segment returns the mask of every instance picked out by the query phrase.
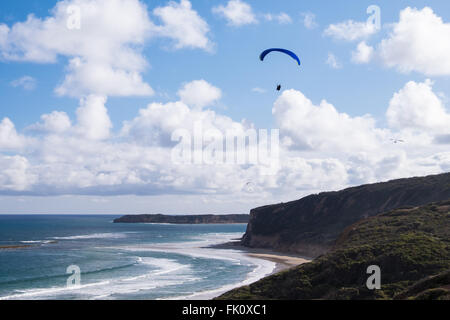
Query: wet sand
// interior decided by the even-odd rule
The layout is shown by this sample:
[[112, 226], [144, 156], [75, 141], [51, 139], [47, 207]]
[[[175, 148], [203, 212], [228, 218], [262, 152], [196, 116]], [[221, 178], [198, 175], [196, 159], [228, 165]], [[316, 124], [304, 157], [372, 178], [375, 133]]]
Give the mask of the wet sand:
[[237, 239], [234, 241], [230, 242], [213, 246], [211, 248], [223, 249], [238, 250], [242, 251], [249, 256], [255, 258], [268, 260], [276, 263], [276, 266], [274, 270], [271, 274], [274, 274], [287, 269], [306, 263], [311, 262], [313, 258], [303, 256], [289, 253], [278, 252], [268, 249], [251, 248], [245, 247], [240, 245]]
[[307, 263], [313, 260], [300, 257], [282, 255], [278, 254], [273, 254], [253, 253], [249, 253], [246, 255], [253, 257], [261, 259], [265, 259], [276, 263], [276, 267], [273, 273], [272, 274], [306, 263]]

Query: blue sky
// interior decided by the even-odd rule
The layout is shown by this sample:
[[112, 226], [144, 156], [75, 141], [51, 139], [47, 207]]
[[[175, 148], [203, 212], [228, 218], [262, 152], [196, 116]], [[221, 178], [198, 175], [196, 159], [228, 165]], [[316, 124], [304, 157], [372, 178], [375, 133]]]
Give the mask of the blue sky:
[[[75, 128], [78, 111], [89, 94], [104, 96], [107, 101], [99, 112], [113, 124], [104, 137], [113, 137], [110, 145], [115, 145], [124, 122], [138, 117], [140, 111], [152, 103], [168, 103], [180, 100], [178, 92], [183, 85], [201, 79], [220, 90], [221, 95], [204, 108], [240, 124], [244, 118], [258, 128], [280, 128], [282, 136], [294, 140], [285, 150], [306, 161], [338, 161], [344, 172], [310, 174], [315, 177], [336, 175], [336, 181], [331, 182], [324, 178], [313, 182], [306, 176], [296, 177], [304, 182], [287, 190], [276, 192], [277, 186], [288, 187], [288, 180], [269, 181], [256, 176], [250, 179], [267, 193], [267, 201], [289, 200], [308, 193], [409, 175], [444, 172], [448, 162], [427, 163], [446, 152], [446, 144], [427, 145], [434, 138], [447, 136], [444, 128], [427, 140], [423, 136], [431, 131], [427, 127], [399, 115], [398, 110], [405, 110], [405, 104], [417, 101], [418, 110], [426, 100], [437, 105], [426, 114], [436, 116], [428, 122], [431, 127], [441, 126], [438, 114], [445, 114], [450, 94], [450, 75], [444, 55], [435, 56], [424, 48], [431, 61], [420, 65], [422, 52], [411, 52], [427, 45], [425, 39], [400, 52], [393, 36], [394, 24], [400, 24], [400, 13], [408, 7], [417, 9], [408, 23], [430, 22], [430, 31], [424, 23], [424, 32], [432, 32], [433, 22], [438, 24], [442, 33], [433, 44], [443, 53], [448, 46], [443, 42], [440, 48], [439, 39], [447, 39], [450, 17], [450, 2], [441, 0], [429, 1], [273, 1], [265, 0], [236, 2], [249, 8], [254, 20], [237, 25], [213, 8], [230, 5], [226, 0], [192, 0], [190, 9], [208, 28], [194, 35], [207, 40], [207, 45], [192, 43], [182, 46], [179, 34], [170, 34], [172, 20], [165, 23], [155, 13], [154, 8], [177, 7], [181, 1], [136, 1], [157, 27], [145, 32], [157, 34], [140, 43], [124, 44], [147, 62], [147, 68], [132, 66], [142, 78], [141, 83], [149, 85], [154, 90], [154, 95], [118, 94], [112, 89], [102, 92], [83, 87], [83, 94], [57, 94], [56, 89], [70, 76], [69, 61], [78, 57], [92, 63], [92, 52], [80, 54], [64, 47], [56, 49], [56, 60], [51, 62], [34, 59], [10, 58], [14, 47], [23, 54], [41, 40], [28, 38], [13, 32], [14, 26], [25, 21], [31, 13], [41, 22], [55, 14], [52, 10], [58, 2], [47, 0], [18, 0], [0, 2], [0, 25], [8, 30], [3, 48], [0, 28], [0, 120], [7, 118], [12, 122], [19, 141], [35, 141], [24, 143], [20, 148], [0, 147], [0, 152], [4, 157], [19, 156], [26, 160], [33, 179], [12, 187], [15, 177], [8, 176], [0, 190], [10, 210], [15, 210], [18, 198], [39, 197], [40, 212], [52, 212], [56, 197], [66, 196], [75, 197], [73, 204], [75, 211], [99, 212], [108, 208], [102, 200], [85, 207], [75, 198], [80, 194], [90, 196], [88, 192], [68, 183], [54, 188], [60, 191], [47, 198], [35, 189], [50, 188], [40, 170], [53, 155], [41, 155], [51, 148], [32, 139], [49, 140], [52, 136], [33, 131], [43, 115], [58, 111], [66, 114]], [[299, 102], [304, 95], [319, 111], [322, 100], [332, 105], [340, 115], [345, 115], [359, 123], [359, 118], [369, 114], [370, 120], [363, 125], [384, 138], [412, 136], [417, 137], [418, 144], [395, 149], [377, 160], [380, 167], [377, 172], [367, 173], [374, 164], [366, 161], [358, 175], [354, 173], [354, 159], [368, 157], [386, 148], [373, 142], [367, 150], [351, 150], [345, 146], [340, 149], [326, 148], [327, 143], [335, 144], [314, 133], [308, 141], [297, 141], [296, 125], [288, 125], [289, 115], [283, 114], [280, 106], [291, 92]], [[218, 198], [200, 208], [197, 202], [210, 194], [210, 187], [198, 187], [198, 183], [180, 188], [164, 186], [159, 181], [148, 200], [155, 202], [155, 196], [160, 196], [158, 210], [164, 211], [167, 197], [181, 193], [191, 198], [185, 201], [178, 197], [175, 205], [166, 210], [172, 212], [188, 206], [189, 210], [243, 211], [266, 202], [253, 196], [236, 204], [232, 203], [237, 191], [230, 191], [233, 180], [211, 187]], [[344, 27], [340, 32], [356, 32], [344, 28], [349, 19], [361, 27], [369, 17], [366, 10], [372, 4], [381, 8], [381, 30], [360, 36], [351, 41], [344, 40], [335, 32], [327, 32], [332, 25]], [[258, 58], [260, 51], [271, 47], [284, 47], [296, 52], [302, 61], [301, 68], [286, 56], [274, 54], [262, 63]], [[362, 42], [374, 51], [368, 60], [357, 64], [351, 55]], [[398, 157], [398, 166], [384, 175], [382, 165]], [[135, 197], [136, 191], [117, 191], [121, 197]], [[124, 201], [109, 194], [111, 208]], [[317, 126], [317, 131], [334, 133], [324, 121], [324, 128]], [[49, 55], [54, 53], [51, 43], [43, 46]], [[359, 132], [349, 132], [348, 144], [356, 144], [351, 140]], [[278, 92], [274, 89], [280, 83], [289, 92]], [[286, 21], [278, 21], [277, 16], [282, 13], [290, 18]], [[104, 186], [94, 183], [86, 185], [90, 190]], [[305, 25], [305, 15], [311, 16], [312, 25]], [[331, 55], [337, 60], [334, 68], [328, 62]], [[434, 63], [443, 65], [442, 72], [436, 71]], [[397, 92], [402, 102], [394, 103], [393, 98]], [[394, 58], [405, 54], [405, 64]], [[32, 82], [29, 87], [24, 86], [24, 76]], [[337, 133], [343, 123], [333, 123]], [[413, 94], [415, 89], [424, 91], [422, 96]], [[432, 14], [426, 15], [425, 7], [432, 8]], [[109, 33], [98, 39], [114, 38]], [[298, 125], [313, 122], [305, 118]], [[310, 144], [303, 152], [298, 146]], [[119, 26], [122, 18], [119, 13], [116, 18]], [[390, 39], [390, 47], [381, 44]], [[160, 130], [155, 124], [148, 130]], [[94, 198], [103, 192], [92, 192]], [[392, 116], [385, 115], [390, 107]], [[153, 185], [154, 180], [143, 185]], [[30, 210], [25, 206], [20, 212]], [[429, 17], [437, 17], [432, 23]], [[92, 174], [98, 176], [101, 169]], [[92, 49], [98, 44], [91, 42]], [[78, 0], [67, 1], [76, 4]]]
[[[356, 4], [352, 2], [320, 1], [256, 1], [250, 2], [255, 12], [260, 14], [286, 12], [292, 17], [292, 24], [279, 24], [275, 22], [264, 22], [254, 25], [230, 28], [225, 21], [212, 13], [210, 9], [221, 1], [197, 0], [192, 5], [211, 27], [211, 35], [217, 47], [214, 53], [188, 49], [176, 50], [164, 49], [167, 40], [156, 41], [146, 46], [144, 53], [152, 67], [144, 73], [144, 78], [160, 93], [174, 97], [181, 84], [196, 79], [204, 79], [223, 90], [224, 96], [220, 104], [223, 113], [237, 120], [245, 118], [264, 128], [272, 126], [271, 105], [276, 98], [275, 85], [280, 81], [285, 87], [300, 89], [315, 102], [326, 99], [347, 113], [354, 116], [369, 113], [381, 121], [393, 90], [401, 88], [407, 80], [421, 80], [427, 77], [419, 74], [401, 74], [379, 65], [361, 66], [350, 63], [350, 53], [355, 43], [341, 43], [323, 35], [323, 31], [328, 25], [349, 19], [364, 21], [368, 18], [366, 10], [369, 5], [376, 4], [380, 6], [383, 24], [397, 21], [400, 10], [408, 6], [421, 8], [429, 4], [443, 19], [450, 20], [450, 4], [445, 1], [360, 1]], [[43, 64], [4, 62], [0, 64], [0, 94], [2, 98], [0, 117], [11, 117], [19, 129], [37, 121], [41, 114], [57, 109], [73, 114], [78, 104], [76, 99], [55, 96], [54, 89], [63, 78], [66, 58], [59, 58], [59, 64]], [[32, 13], [39, 17], [46, 17], [57, 1], [39, 0], [19, 0], [15, 1], [2, 1], [0, 21], [9, 25], [25, 20], [28, 14]], [[151, 98], [119, 98], [110, 100], [109, 113], [116, 127], [126, 118], [130, 118], [150, 101], [164, 101], [158, 94]], [[258, 59], [259, 52], [268, 47], [285, 47], [294, 50], [301, 58], [303, 66], [299, 69], [284, 57], [275, 57], [263, 65]], [[27, 74], [38, 80], [36, 90], [25, 92], [19, 88], [11, 88], [10, 82]], [[311, 31], [304, 27], [301, 13], [314, 12], [318, 26]], [[325, 62], [330, 51], [344, 64], [341, 70], [331, 69]], [[437, 79], [435, 88], [441, 92], [450, 87], [450, 83], [447, 77]], [[168, 1], [143, 1], [150, 9], [163, 5]], [[256, 86], [268, 91], [264, 94], [256, 94], [250, 90]]]

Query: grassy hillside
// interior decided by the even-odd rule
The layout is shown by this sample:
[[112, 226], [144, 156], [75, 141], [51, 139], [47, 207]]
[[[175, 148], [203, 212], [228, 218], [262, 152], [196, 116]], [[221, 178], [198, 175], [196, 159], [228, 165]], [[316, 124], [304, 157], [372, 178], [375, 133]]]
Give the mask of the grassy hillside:
[[[450, 200], [415, 208], [399, 209], [363, 220], [349, 227], [340, 235], [333, 250], [329, 253], [319, 257], [312, 262], [263, 279], [251, 285], [230, 291], [219, 298], [224, 299], [394, 299], [450, 299]], [[369, 265], [378, 265], [381, 269], [381, 290], [372, 291], [367, 289], [366, 282], [369, 276], [366, 271]]]

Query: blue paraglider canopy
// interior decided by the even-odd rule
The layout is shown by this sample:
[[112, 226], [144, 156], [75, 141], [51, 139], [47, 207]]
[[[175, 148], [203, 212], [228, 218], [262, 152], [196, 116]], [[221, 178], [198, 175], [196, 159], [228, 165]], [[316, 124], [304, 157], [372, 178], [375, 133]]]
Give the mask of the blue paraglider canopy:
[[301, 65], [301, 62], [298, 56], [294, 53], [292, 51], [280, 48], [272, 48], [266, 50], [261, 53], [260, 58], [261, 61], [264, 61], [265, 57], [270, 53], [275, 51], [276, 52], [280, 52], [288, 55], [297, 61], [298, 65]]

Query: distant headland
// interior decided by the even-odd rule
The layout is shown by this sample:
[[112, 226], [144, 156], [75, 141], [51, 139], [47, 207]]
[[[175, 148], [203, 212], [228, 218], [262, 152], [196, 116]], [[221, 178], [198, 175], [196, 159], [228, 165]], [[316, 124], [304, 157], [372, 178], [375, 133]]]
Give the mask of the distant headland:
[[173, 215], [151, 214], [145, 214], [143, 215], [126, 215], [116, 219], [112, 222], [117, 223], [157, 223], [180, 224], [243, 224], [248, 223], [250, 216], [249, 214], [240, 214], [218, 215]]

